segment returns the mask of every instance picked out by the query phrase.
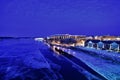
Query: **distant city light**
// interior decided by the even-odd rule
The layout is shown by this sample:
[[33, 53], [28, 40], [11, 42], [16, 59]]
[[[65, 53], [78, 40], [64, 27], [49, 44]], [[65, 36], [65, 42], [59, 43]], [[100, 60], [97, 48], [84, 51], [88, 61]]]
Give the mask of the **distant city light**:
[[38, 41], [43, 41], [45, 39], [43, 38], [36, 38], [33, 40]]

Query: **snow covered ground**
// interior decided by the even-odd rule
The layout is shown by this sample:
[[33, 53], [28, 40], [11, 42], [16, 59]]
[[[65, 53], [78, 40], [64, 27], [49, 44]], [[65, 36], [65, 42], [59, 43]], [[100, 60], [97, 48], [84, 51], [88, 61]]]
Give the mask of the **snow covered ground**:
[[96, 49], [92, 48], [83, 47], [79, 47], [77, 48], [84, 51], [88, 51], [88, 54], [95, 55], [105, 59], [109, 59], [115, 62], [116, 62], [120, 63], [120, 53], [116, 52], [109, 51], [109, 52], [105, 50]]
[[[109, 80], [120, 80], [120, 64], [116, 63], [114, 63], [114, 62], [110, 60], [102, 59], [101, 57], [97, 57], [92, 55], [89, 55], [89, 52], [83, 52], [79, 50], [80, 51], [76, 50], [78, 51], [75, 50], [67, 49], [65, 51], [79, 59], [85, 63], [94, 70], [100, 74], [105, 77]], [[90, 52], [90, 49], [89, 50]]]
[[38, 46], [34, 40], [30, 39], [2, 39], [4, 40], [0, 40], [0, 80], [56, 80], [57, 78], [56, 74], [54, 72], [51, 68], [47, 60], [46, 59], [41, 53], [38, 48]]

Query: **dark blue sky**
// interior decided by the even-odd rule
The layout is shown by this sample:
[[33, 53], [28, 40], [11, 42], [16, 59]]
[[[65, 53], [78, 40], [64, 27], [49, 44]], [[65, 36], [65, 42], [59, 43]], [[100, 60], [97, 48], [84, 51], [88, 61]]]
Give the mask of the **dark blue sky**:
[[108, 35], [106, 34], [115, 35], [120, 35], [119, 26], [120, 28], [120, 0], [0, 0], [0, 36], [47, 36], [53, 34], [57, 34], [66, 33], [73, 34], [92, 35]]

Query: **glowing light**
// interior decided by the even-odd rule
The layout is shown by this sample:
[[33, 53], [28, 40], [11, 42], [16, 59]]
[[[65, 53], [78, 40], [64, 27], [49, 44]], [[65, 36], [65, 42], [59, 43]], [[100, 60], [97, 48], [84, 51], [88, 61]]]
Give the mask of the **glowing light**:
[[41, 38], [36, 38], [33, 40], [38, 41], [43, 41], [45, 39]]

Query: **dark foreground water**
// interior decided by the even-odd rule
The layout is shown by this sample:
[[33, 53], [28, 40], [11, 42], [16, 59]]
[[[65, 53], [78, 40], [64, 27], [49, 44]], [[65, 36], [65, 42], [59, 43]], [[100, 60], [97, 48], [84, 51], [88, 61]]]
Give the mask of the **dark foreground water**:
[[3, 39], [5, 40], [0, 40], [0, 80], [88, 80], [85, 76], [85, 75], [81, 73], [80, 69], [78, 68], [69, 61], [63, 56], [62, 55], [58, 55], [51, 50], [41, 42], [38, 43], [31, 39]]
[[56, 67], [53, 65], [57, 65], [59, 68], [59, 73], [62, 77], [64, 80], [87, 80], [87, 78], [80, 72], [78, 68], [75, 68], [75, 65], [73, 64], [64, 57], [65, 56], [59, 55], [55, 53], [46, 46], [44, 44], [44, 47], [40, 47], [40, 51], [41, 51], [48, 61], [50, 63], [51, 67]]

